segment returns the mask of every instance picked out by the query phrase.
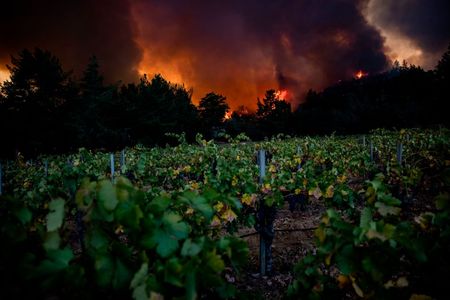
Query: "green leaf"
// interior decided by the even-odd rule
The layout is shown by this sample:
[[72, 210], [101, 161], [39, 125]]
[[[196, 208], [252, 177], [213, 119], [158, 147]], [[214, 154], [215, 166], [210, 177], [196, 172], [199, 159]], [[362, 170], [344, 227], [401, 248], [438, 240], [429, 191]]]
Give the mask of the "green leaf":
[[168, 208], [172, 201], [171, 200], [169, 196], [165, 195], [161, 195], [153, 199], [150, 204], [150, 211], [153, 213], [160, 214], [162, 213]]
[[147, 277], [148, 271], [148, 265], [147, 263], [143, 263], [138, 271], [135, 273], [131, 282], [130, 285], [131, 288], [134, 289], [141, 285], [145, 283]]
[[379, 193], [378, 196], [378, 200], [382, 202], [387, 205], [394, 206], [399, 206], [401, 205], [401, 201], [398, 199], [392, 196], [391, 194]]
[[436, 208], [439, 210], [443, 210], [449, 207], [449, 194], [447, 193], [441, 193], [435, 198]]
[[15, 212], [16, 217], [20, 220], [23, 225], [24, 225], [30, 222], [32, 218], [32, 214], [30, 210], [28, 208], [24, 207], [21, 208]]
[[138, 229], [140, 220], [144, 217], [144, 215], [140, 207], [130, 202], [121, 202], [116, 208], [115, 212], [114, 213], [116, 221], [117, 221], [121, 224], [132, 229]]
[[365, 257], [362, 261], [362, 266], [365, 272], [369, 273], [372, 276], [373, 280], [380, 282], [383, 278], [383, 273], [378, 267], [379, 263], [378, 265], [371, 257]]
[[154, 237], [154, 234], [150, 234], [148, 233], [143, 235], [140, 242], [142, 246], [146, 249], [151, 249], [155, 247], [157, 243], [157, 242]]
[[138, 300], [149, 300], [149, 296], [147, 293], [146, 289], [146, 285], [144, 284], [142, 284], [137, 287], [133, 289], [133, 291], [132, 295], [133, 299]]
[[355, 269], [355, 254], [354, 249], [352, 245], [345, 245], [336, 255], [336, 263], [339, 269], [344, 275], [348, 275], [352, 273]]
[[[376, 193], [381, 187], [382, 189], [383, 184], [381, 180], [378, 178], [375, 179], [371, 181], [367, 181], [368, 183], [372, 185], [372, 186]], [[379, 175], [378, 173], [377, 176]], [[381, 176], [383, 176], [382, 174]]]
[[97, 250], [104, 249], [108, 246], [109, 243], [108, 238], [101, 230], [97, 229], [93, 229], [90, 235], [89, 236], [89, 243], [93, 248]]
[[45, 241], [43, 244], [44, 249], [48, 251], [49, 250], [55, 250], [59, 248], [61, 239], [59, 233], [56, 231], [51, 231], [53, 232], [48, 232], [46, 236]]
[[116, 258], [115, 261], [115, 270], [114, 275], [112, 279], [112, 285], [114, 289], [118, 290], [125, 287], [130, 280], [131, 278], [131, 273], [130, 271], [121, 260]]
[[224, 262], [220, 256], [213, 252], [209, 252], [207, 256], [207, 264], [214, 272], [219, 273], [223, 271], [225, 267], [225, 266]]
[[401, 212], [401, 208], [392, 206], [389, 206], [381, 202], [376, 202], [374, 206], [378, 208], [378, 212], [383, 216], [392, 215], [397, 215]]
[[169, 260], [166, 264], [164, 270], [164, 280], [169, 283], [173, 285], [178, 287], [182, 287], [183, 286], [182, 275], [183, 267], [180, 262], [178, 258], [174, 257]]
[[196, 210], [200, 212], [207, 220], [210, 220], [212, 217], [214, 213], [214, 211], [212, 207], [208, 203], [204, 197], [198, 196], [192, 200], [192, 207]]
[[195, 243], [190, 239], [186, 239], [182, 247], [181, 251], [181, 255], [184, 256], [196, 256], [201, 251], [203, 246], [203, 242], [201, 243]]
[[186, 290], [186, 299], [191, 300], [197, 299], [196, 284], [196, 272], [194, 271], [190, 271], [192, 272], [187, 272], [186, 277], [186, 282], [185, 286]]
[[235, 286], [231, 284], [226, 284], [216, 289], [220, 297], [224, 299], [235, 299], [236, 297], [237, 290]]
[[112, 258], [108, 255], [101, 255], [97, 256], [95, 261], [96, 277], [99, 286], [104, 287], [108, 287], [111, 283], [112, 277], [113, 279], [114, 269], [114, 262]]
[[112, 183], [108, 180], [104, 180], [99, 183], [100, 187], [98, 193], [98, 200], [101, 205], [108, 211], [113, 211], [119, 202], [117, 198], [116, 192], [114, 187]]
[[74, 258], [72, 251], [68, 248], [63, 249], [51, 250], [47, 250], [47, 259], [41, 262], [41, 264], [37, 267], [35, 275], [44, 275], [53, 274], [61, 271], [68, 267], [70, 262]]
[[372, 220], [372, 213], [370, 209], [371, 208], [365, 207], [361, 213], [360, 222], [360, 227], [366, 229], [367, 229], [370, 227], [370, 223]]
[[64, 207], [65, 201], [60, 198], [52, 200], [49, 204], [49, 207], [50, 211], [47, 215], [46, 220], [47, 218], [47, 230], [48, 232], [53, 231], [58, 229], [62, 226], [64, 215]]
[[189, 229], [190, 229], [187, 223], [180, 221], [183, 219], [178, 214], [172, 213], [165, 213], [162, 220], [165, 228], [169, 234], [174, 236], [178, 239], [183, 239], [187, 237], [189, 233]]
[[168, 234], [164, 231], [160, 229], [159, 229], [155, 231], [153, 238], [157, 246], [156, 250], [159, 255], [164, 258], [169, 256], [177, 250], [179, 246], [178, 240], [175, 237]]

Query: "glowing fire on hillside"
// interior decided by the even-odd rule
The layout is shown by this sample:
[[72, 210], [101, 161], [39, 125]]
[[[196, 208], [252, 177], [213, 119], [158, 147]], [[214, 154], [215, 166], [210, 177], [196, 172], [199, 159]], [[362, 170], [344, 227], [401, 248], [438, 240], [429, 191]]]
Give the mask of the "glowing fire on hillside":
[[360, 70], [355, 74], [355, 78], [358, 79], [360, 79], [368, 75], [368, 73], [366, 73], [361, 70]]
[[288, 96], [288, 91], [286, 90], [278, 90], [275, 94], [276, 97], [281, 100], [286, 100]]
[[233, 112], [229, 111], [225, 113], [224, 119], [227, 120], [231, 119], [232, 115], [232, 113]]

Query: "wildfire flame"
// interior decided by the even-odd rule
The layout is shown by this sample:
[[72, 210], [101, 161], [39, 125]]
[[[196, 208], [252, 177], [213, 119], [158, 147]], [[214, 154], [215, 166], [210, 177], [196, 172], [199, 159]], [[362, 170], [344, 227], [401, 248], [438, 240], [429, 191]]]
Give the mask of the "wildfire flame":
[[233, 112], [229, 111], [225, 113], [224, 119], [227, 120], [231, 119], [232, 115], [232, 113]]
[[278, 90], [275, 94], [276, 97], [281, 100], [286, 100], [286, 99], [288, 95], [288, 91], [286, 90]]
[[368, 73], [365, 73], [361, 70], [360, 70], [355, 74], [355, 78], [358, 79], [360, 79], [368, 75]]

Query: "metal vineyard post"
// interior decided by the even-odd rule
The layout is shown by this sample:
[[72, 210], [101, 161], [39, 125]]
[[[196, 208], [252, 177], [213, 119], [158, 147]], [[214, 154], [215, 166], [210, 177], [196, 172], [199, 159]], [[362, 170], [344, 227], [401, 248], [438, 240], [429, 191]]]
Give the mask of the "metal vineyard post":
[[114, 163], [114, 155], [112, 152], [110, 155], [110, 161], [111, 177], [111, 181], [114, 181], [114, 173], [115, 171], [114, 166], [115, 168]]
[[[260, 266], [260, 273], [263, 277], [265, 275], [266, 267], [266, 246], [265, 239], [263, 234], [264, 230], [264, 214], [260, 213], [260, 254], [259, 260]], [[259, 183], [262, 185], [265, 177], [265, 170], [266, 166], [265, 161], [265, 150], [259, 150], [258, 152], [259, 174]], [[260, 206], [260, 212], [264, 211], [263, 207], [264, 205], [264, 201], [265, 200], [261, 199]]]

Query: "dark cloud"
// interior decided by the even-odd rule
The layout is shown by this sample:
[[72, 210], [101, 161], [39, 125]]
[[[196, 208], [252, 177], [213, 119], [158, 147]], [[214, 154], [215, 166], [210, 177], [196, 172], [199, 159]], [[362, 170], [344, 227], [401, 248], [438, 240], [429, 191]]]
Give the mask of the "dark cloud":
[[60, 58], [65, 69], [74, 69], [78, 75], [86, 66], [89, 56], [94, 54], [99, 58], [102, 70], [110, 81], [122, 79], [126, 81], [131, 80], [136, 80], [138, 76], [135, 67], [141, 59], [141, 51], [133, 40], [135, 25], [130, 13], [130, 3], [126, 0], [61, 0], [57, 1], [47, 0], [15, 0], [2, 2], [0, 21], [0, 63], [3, 65], [10, 62], [10, 55], [18, 53], [21, 49], [38, 47], [49, 50]]
[[380, 26], [390, 31], [395, 32], [414, 40], [421, 49], [432, 53], [445, 51], [450, 41], [450, 1], [446, 0], [371, 0], [372, 14], [375, 21]]
[[263, 0], [199, 1], [141, 1], [136, 3], [137, 18], [141, 29], [139, 41], [147, 51], [150, 68], [162, 60], [169, 66], [185, 63], [187, 68], [176, 69], [188, 83], [194, 86], [194, 91], [205, 93], [207, 89], [219, 91], [227, 95], [229, 100], [254, 106], [256, 95], [264, 94], [264, 89], [272, 88], [288, 88], [297, 101], [310, 87], [321, 88], [342, 79], [349, 79], [357, 70], [362, 69], [371, 73], [384, 70], [389, 63], [383, 51], [383, 40], [378, 31], [368, 24], [361, 12], [361, 8], [367, 1], [342, 0], [286, 1]]
[[46, 0], [14, 0], [3, 4], [0, 28], [0, 62], [7, 63], [9, 56], [24, 48], [40, 47], [50, 50], [60, 57], [66, 68], [83, 69], [89, 56], [94, 53], [99, 57], [105, 76], [111, 80], [122, 79], [126, 81], [137, 79], [135, 68], [139, 67], [142, 71], [167, 73], [169, 80], [180, 79], [194, 88], [194, 97], [198, 99], [208, 92], [213, 91], [226, 95], [233, 108], [241, 104], [254, 106], [256, 98], [270, 88], [288, 89], [293, 101], [298, 102], [309, 88], [319, 89], [343, 79], [348, 79], [359, 69], [372, 73], [384, 70], [388, 65], [383, 46], [384, 42], [378, 31], [368, 24], [361, 12], [368, 0], [207, 0], [121, 0], [77, 0], [54, 1]]

